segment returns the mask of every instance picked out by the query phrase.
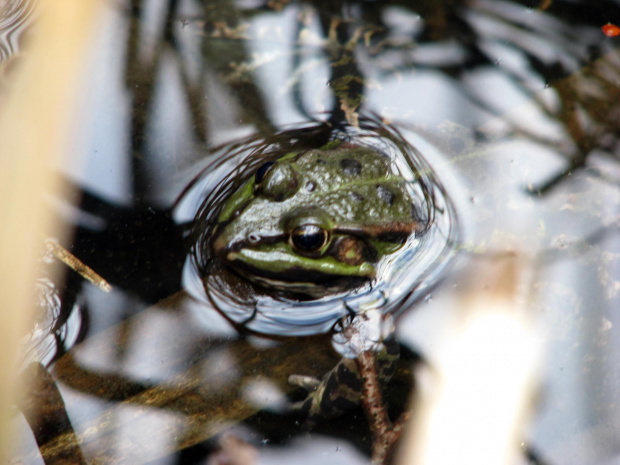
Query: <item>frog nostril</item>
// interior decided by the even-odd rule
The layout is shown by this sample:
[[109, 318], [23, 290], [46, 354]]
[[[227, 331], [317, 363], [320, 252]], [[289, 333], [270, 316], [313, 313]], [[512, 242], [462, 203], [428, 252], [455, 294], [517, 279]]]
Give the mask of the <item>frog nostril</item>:
[[260, 242], [260, 236], [257, 234], [252, 233], [248, 236], [248, 240], [250, 244], [256, 244]]

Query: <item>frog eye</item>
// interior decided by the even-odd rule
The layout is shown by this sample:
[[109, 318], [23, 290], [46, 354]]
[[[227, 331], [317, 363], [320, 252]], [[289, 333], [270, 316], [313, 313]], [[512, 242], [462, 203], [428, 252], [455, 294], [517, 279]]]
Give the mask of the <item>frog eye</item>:
[[274, 164], [274, 162], [270, 161], [262, 164], [257, 170], [255, 176], [255, 182], [256, 184], [260, 184], [269, 170]]
[[320, 250], [328, 241], [329, 235], [327, 231], [319, 226], [312, 224], [307, 224], [296, 227], [292, 232], [290, 236], [290, 242], [292, 247], [299, 253], [311, 254]]

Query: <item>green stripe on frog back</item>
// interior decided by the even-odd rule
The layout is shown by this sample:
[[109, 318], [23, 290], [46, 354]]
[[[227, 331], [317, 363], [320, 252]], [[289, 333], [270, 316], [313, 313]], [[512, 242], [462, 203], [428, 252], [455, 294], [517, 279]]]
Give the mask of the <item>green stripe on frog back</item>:
[[339, 139], [335, 139], [335, 140], [330, 141], [321, 147], [320, 150], [330, 150], [336, 148], [345, 142]]
[[218, 223], [229, 221], [234, 213], [245, 205], [254, 198], [254, 188], [255, 176], [253, 176], [243, 184], [226, 203], [223, 208], [218, 217]]

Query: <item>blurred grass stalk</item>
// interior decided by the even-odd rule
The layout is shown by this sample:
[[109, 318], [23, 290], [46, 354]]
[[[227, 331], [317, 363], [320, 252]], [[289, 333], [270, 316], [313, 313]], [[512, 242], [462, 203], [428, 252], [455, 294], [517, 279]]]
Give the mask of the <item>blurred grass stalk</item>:
[[415, 423], [404, 439], [404, 450], [399, 463], [409, 465], [444, 465], [448, 464], [509, 465], [519, 463], [520, 449], [524, 436], [523, 422], [527, 420], [535, 384], [535, 373], [542, 349], [539, 336], [531, 317], [516, 301], [516, 280], [517, 270], [514, 263], [509, 263], [498, 275], [496, 283], [489, 291], [481, 290], [466, 297], [459, 302], [462, 319], [451, 332], [436, 367], [440, 379], [436, 391], [420, 395], [416, 402], [419, 409]]
[[35, 280], [37, 276], [37, 262], [43, 254], [45, 234], [61, 237], [63, 233], [50, 223], [52, 218], [45, 196], [55, 192], [57, 181], [53, 168], [67, 161], [71, 148], [71, 125], [76, 121], [77, 95], [90, 35], [93, 28], [98, 0], [41, 0], [38, 7], [39, 13], [24, 53], [7, 86], [9, 95], [3, 96], [3, 106], [0, 110], [0, 452], [4, 457], [8, 454], [12, 439], [9, 428], [10, 412], [16, 392], [17, 364], [21, 342], [32, 324], [35, 305]]

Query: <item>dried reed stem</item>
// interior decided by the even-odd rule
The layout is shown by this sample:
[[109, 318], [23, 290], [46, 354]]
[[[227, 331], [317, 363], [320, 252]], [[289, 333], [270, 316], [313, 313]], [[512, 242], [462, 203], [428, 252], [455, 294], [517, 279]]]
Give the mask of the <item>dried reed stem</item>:
[[7, 86], [8, 95], [0, 111], [0, 368], [0, 453], [6, 455], [11, 439], [8, 429], [9, 410], [13, 403], [20, 338], [26, 333], [32, 319], [37, 261], [43, 252], [43, 238], [46, 233], [58, 234], [50, 223], [51, 216], [43, 197], [54, 191], [55, 181], [52, 166], [57, 166], [70, 150], [68, 142], [71, 122], [75, 120], [72, 114], [87, 37], [92, 29], [97, 0], [42, 0], [40, 4], [40, 16], [35, 25], [29, 46]]

